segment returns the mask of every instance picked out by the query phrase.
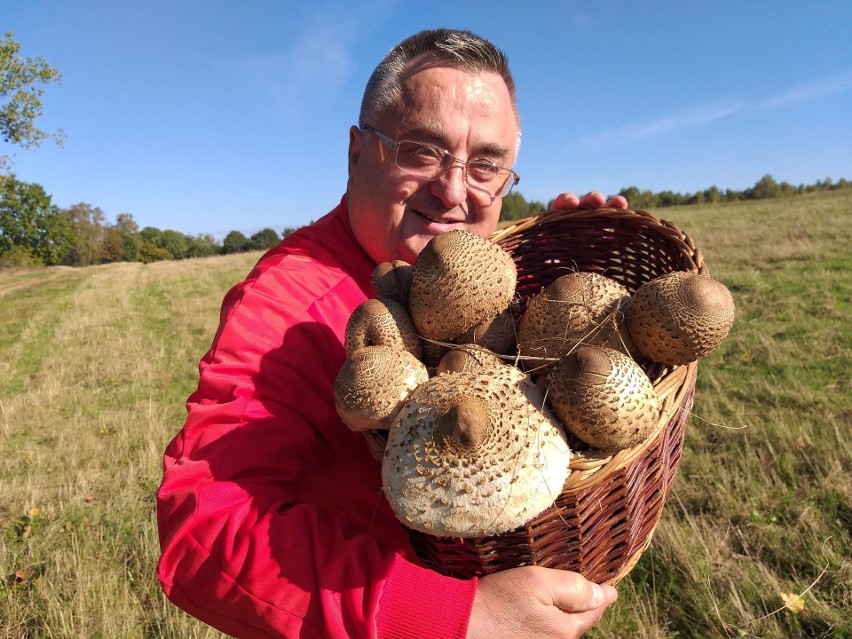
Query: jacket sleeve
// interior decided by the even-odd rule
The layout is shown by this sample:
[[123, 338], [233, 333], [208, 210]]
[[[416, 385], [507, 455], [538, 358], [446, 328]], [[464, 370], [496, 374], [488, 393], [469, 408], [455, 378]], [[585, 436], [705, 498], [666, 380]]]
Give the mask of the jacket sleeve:
[[158, 522], [162, 552], [157, 574], [169, 599], [188, 612], [233, 637], [296, 637], [305, 638], [383, 637], [464, 638], [477, 581], [446, 578], [415, 564], [400, 526], [390, 518], [381, 496], [379, 471], [359, 436], [340, 425], [331, 400], [331, 384], [342, 360], [339, 341], [319, 314], [336, 311], [314, 305], [312, 315], [295, 316], [259, 286], [242, 285], [227, 296], [219, 330], [212, 348], [201, 363], [199, 388], [189, 399], [187, 423], [165, 451], [163, 480], [158, 495]]

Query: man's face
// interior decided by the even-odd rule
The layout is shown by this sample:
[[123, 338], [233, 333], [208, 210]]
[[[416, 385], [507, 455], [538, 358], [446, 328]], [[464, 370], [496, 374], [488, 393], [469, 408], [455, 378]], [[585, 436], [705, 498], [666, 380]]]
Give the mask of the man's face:
[[[466, 185], [463, 167], [457, 163], [433, 181], [408, 175], [394, 165], [394, 153], [371, 132], [353, 127], [350, 133], [348, 203], [351, 224], [357, 240], [377, 263], [399, 259], [412, 263], [433, 236], [455, 229], [464, 229], [486, 237], [496, 229], [502, 202], [502, 194], [494, 195]], [[510, 169], [514, 163], [519, 133], [519, 126], [504, 80], [496, 73], [472, 74], [451, 67], [418, 65], [417, 59], [410, 63], [403, 82], [403, 101], [394, 109], [368, 124], [397, 141], [406, 139], [429, 143], [445, 149], [462, 160], [486, 157]], [[503, 154], [502, 158], [495, 158], [495, 153]]]

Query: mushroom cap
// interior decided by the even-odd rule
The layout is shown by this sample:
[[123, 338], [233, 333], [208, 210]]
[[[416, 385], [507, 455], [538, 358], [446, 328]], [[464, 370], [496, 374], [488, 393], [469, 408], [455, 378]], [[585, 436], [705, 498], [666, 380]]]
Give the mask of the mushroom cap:
[[653, 431], [659, 416], [659, 402], [654, 388], [649, 378], [636, 362], [622, 352], [602, 346], [584, 345], [563, 357], [547, 376], [547, 401], [563, 426], [575, 436], [593, 447], [603, 450], [619, 450], [639, 444]]
[[419, 333], [425, 337], [436, 340], [452, 340], [477, 324], [494, 317], [507, 308], [514, 295], [517, 277], [517, 271], [511, 256], [494, 242], [464, 230], [454, 230], [433, 237], [419, 254], [413, 266], [412, 280], [409, 298], [409, 310]]
[[630, 297], [628, 289], [619, 282], [598, 273], [585, 271], [567, 274], [559, 277], [552, 282], [540, 293], [531, 299], [519, 323], [518, 340], [520, 353], [525, 356], [554, 358], [561, 357], [579, 344], [594, 344], [606, 346], [627, 352], [628, 348], [626, 332], [621, 330], [622, 307]]
[[428, 368], [434, 368], [438, 366], [441, 360], [455, 345], [447, 342], [428, 340], [430, 339], [422, 339], [422, 351], [421, 360]]
[[456, 341], [460, 344], [476, 344], [496, 353], [507, 355], [516, 354], [517, 350], [517, 329], [513, 313], [508, 308], [495, 317], [479, 323], [458, 337]]
[[448, 372], [456, 372], [481, 369], [490, 366], [498, 366], [503, 364], [503, 361], [491, 351], [483, 347], [473, 344], [457, 345], [442, 357], [437, 367], [436, 375]]
[[422, 348], [421, 340], [408, 312], [400, 303], [388, 298], [369, 298], [356, 307], [349, 319], [345, 331], [344, 348], [347, 355], [365, 346], [385, 345], [409, 351], [417, 358], [421, 358]]
[[729, 290], [721, 283], [706, 275], [680, 271], [675, 271], [645, 283], [634, 293], [626, 308], [626, 324], [635, 347], [640, 355], [658, 363], [684, 365], [704, 357], [721, 344], [727, 336], [735, 320], [735, 305]]
[[371, 279], [375, 293], [375, 297], [380, 297], [392, 299], [407, 308], [412, 276], [412, 265], [402, 260], [394, 260], [378, 264], [372, 272]]
[[410, 528], [440, 536], [477, 537], [503, 533], [521, 526], [551, 505], [561, 492], [568, 473], [570, 454], [564, 433], [552, 415], [543, 405], [543, 397], [529, 378], [516, 368], [502, 364], [471, 371], [451, 372], [434, 377], [417, 389], [397, 416], [389, 432], [382, 467], [384, 491], [398, 519]]
[[334, 384], [334, 397], [336, 409], [343, 422], [352, 430], [388, 429], [410, 394], [421, 384], [428, 380], [428, 372], [425, 366], [408, 351], [385, 345], [363, 347], [349, 355], [341, 367]]

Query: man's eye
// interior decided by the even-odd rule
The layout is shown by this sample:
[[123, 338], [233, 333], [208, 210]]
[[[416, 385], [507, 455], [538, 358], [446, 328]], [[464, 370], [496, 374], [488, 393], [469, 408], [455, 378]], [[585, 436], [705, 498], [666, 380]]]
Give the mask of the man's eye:
[[440, 162], [441, 154], [435, 149], [429, 147], [421, 146], [415, 148], [411, 150], [411, 154], [416, 156], [421, 159], [433, 159]]
[[494, 177], [500, 172], [501, 167], [496, 164], [489, 162], [480, 161], [476, 162], [471, 162], [468, 166], [469, 172], [482, 177]]

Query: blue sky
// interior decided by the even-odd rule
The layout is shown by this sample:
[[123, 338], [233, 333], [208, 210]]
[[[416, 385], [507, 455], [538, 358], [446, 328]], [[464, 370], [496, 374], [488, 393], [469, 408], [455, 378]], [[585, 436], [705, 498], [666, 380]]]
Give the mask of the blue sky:
[[23, 150], [0, 143], [0, 154], [12, 154], [17, 178], [42, 185], [60, 207], [85, 202], [101, 208], [110, 222], [120, 213], [131, 213], [140, 225], [220, 236], [234, 229], [246, 232], [306, 224], [335, 206], [345, 189], [348, 128], [355, 122], [364, 85], [375, 64], [398, 41], [420, 29], [441, 26], [470, 29], [493, 40], [508, 54], [517, 85], [524, 141], [515, 170], [522, 176], [518, 190], [529, 200], [547, 201], [562, 191], [615, 193], [626, 186], [686, 193], [710, 187], [745, 189], [765, 174], [796, 184], [852, 176], [852, 4], [848, 0], [592, 1], [580, 2], [510, 1], [470, 2], [203, 0], [1, 0], [0, 31], [13, 30], [25, 56], [42, 56], [62, 73], [62, 82], [46, 90], [41, 128], [65, 130], [65, 145]]

